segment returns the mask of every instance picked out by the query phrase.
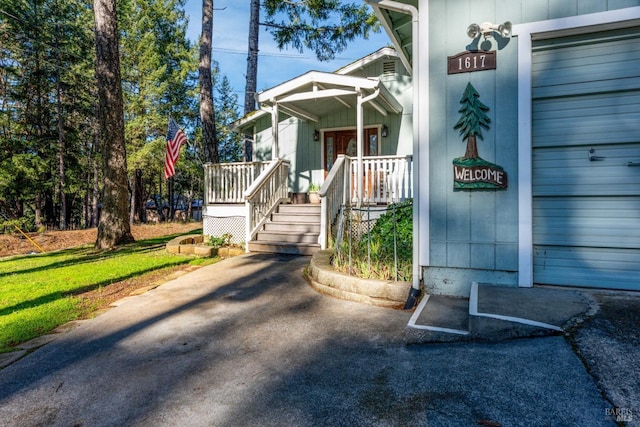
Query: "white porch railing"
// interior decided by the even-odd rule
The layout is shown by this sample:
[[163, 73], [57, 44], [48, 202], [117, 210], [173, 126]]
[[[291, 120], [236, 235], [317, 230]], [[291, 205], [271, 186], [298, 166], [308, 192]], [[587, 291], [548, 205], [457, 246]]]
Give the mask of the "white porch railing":
[[228, 163], [216, 164], [208, 163], [204, 165], [205, 190], [205, 204], [211, 204], [244, 203], [244, 192], [256, 179], [264, 169], [268, 166], [270, 162], [254, 162]]
[[288, 182], [290, 161], [280, 159], [271, 161], [268, 166], [255, 180], [244, 193], [244, 200], [246, 208], [246, 218], [247, 222], [246, 233], [246, 243], [250, 242], [255, 236], [260, 227], [264, 224], [271, 214], [282, 201], [288, 200], [288, 195], [289, 187]]
[[339, 213], [340, 208], [348, 203], [349, 191], [349, 177], [347, 170], [348, 158], [343, 155], [339, 155], [337, 159], [318, 193], [321, 198], [321, 230], [318, 242], [323, 250], [328, 247], [328, 239], [331, 234], [331, 225]]
[[[407, 156], [380, 156], [363, 158], [362, 189], [362, 204], [394, 203], [413, 198], [413, 170], [412, 155]], [[352, 203], [358, 201], [357, 177], [359, 176], [357, 159], [350, 157], [349, 168], [349, 174], [352, 178], [351, 193], [350, 199]]]
[[[363, 158], [362, 191], [362, 199], [361, 204], [385, 204], [403, 201], [413, 197], [413, 167], [412, 156], [379, 156]], [[328, 239], [331, 234], [331, 226], [338, 215], [341, 207], [358, 202], [357, 174], [357, 158], [340, 155], [325, 180], [319, 192], [321, 199], [321, 229], [319, 240], [322, 249], [326, 249], [329, 243]]]

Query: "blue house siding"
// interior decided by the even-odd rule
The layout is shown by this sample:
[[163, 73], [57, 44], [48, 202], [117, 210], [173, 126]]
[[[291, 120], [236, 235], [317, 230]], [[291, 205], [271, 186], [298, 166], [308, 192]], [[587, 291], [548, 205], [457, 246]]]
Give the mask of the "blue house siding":
[[[640, 5], [639, 0], [512, 0], [508, 1], [470, 0], [429, 0], [429, 91], [430, 149], [421, 158], [430, 165], [429, 211], [430, 215], [429, 234], [430, 241], [429, 266], [423, 268], [424, 281], [428, 292], [467, 295], [472, 281], [495, 283], [514, 286], [518, 284], [519, 223], [518, 218], [518, 78], [531, 79], [518, 74], [518, 43], [515, 37], [502, 44], [491, 38], [492, 50], [497, 50], [497, 70], [447, 75], [446, 57], [475, 47], [466, 33], [467, 26], [472, 23], [512, 21], [513, 25], [618, 9]], [[478, 141], [479, 157], [503, 167], [508, 174], [510, 186], [505, 190], [468, 192], [453, 190], [452, 159], [464, 155], [465, 143], [453, 128], [459, 117], [460, 99], [468, 82], [476, 88], [482, 102], [490, 108], [491, 130], [483, 130], [484, 139]]]
[[[505, 22], [521, 7], [511, 2], [500, 5], [498, 17], [496, 2], [482, 1], [430, 1], [430, 34], [447, 36], [432, 38], [430, 46], [430, 121], [431, 125], [429, 162], [431, 170], [430, 205], [431, 224], [430, 267], [425, 270], [425, 284], [431, 292], [467, 295], [472, 281], [476, 281], [515, 285], [517, 281], [518, 258], [517, 253], [518, 218], [517, 213], [517, 74], [517, 44], [511, 41], [497, 52], [497, 70], [472, 73], [447, 75], [446, 58], [471, 48], [472, 39], [466, 36], [466, 27], [473, 22]], [[508, 190], [471, 192], [453, 190], [453, 159], [464, 155], [466, 143], [453, 128], [459, 118], [460, 99], [468, 82], [476, 88], [482, 102], [490, 108], [491, 128], [483, 131], [484, 139], [478, 141], [479, 157], [504, 167], [509, 177]], [[498, 46], [493, 39], [493, 47]]]

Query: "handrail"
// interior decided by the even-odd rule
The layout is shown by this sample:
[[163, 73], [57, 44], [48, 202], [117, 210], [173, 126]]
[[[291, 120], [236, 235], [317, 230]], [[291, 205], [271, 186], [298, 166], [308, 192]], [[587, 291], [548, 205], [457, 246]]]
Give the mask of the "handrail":
[[350, 195], [350, 178], [346, 172], [346, 166], [350, 160], [349, 156], [339, 155], [318, 193], [321, 198], [321, 223], [319, 239], [319, 243], [322, 249], [327, 249], [328, 245], [328, 241], [331, 231], [331, 225], [334, 219], [339, 214], [340, 208], [349, 202], [348, 198]]
[[261, 173], [243, 194], [245, 202], [246, 212], [246, 240], [248, 249], [248, 244], [255, 236], [260, 228], [267, 220], [273, 211], [276, 209], [280, 202], [288, 198], [288, 183], [290, 162], [288, 160], [276, 159], [271, 161], [267, 168]]

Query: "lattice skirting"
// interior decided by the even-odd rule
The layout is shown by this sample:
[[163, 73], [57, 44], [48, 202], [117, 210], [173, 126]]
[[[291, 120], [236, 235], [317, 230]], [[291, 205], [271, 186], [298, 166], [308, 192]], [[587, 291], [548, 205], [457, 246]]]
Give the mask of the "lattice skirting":
[[245, 242], [245, 217], [241, 216], [217, 217], [207, 215], [203, 215], [203, 234], [206, 236], [220, 237], [224, 234], [228, 233], [232, 235], [232, 243], [239, 244]]

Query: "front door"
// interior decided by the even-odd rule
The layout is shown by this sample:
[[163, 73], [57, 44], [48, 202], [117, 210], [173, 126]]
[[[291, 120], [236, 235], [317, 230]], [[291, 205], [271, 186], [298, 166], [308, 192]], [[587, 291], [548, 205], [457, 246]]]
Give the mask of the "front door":
[[[350, 130], [324, 132], [324, 169], [328, 174], [336, 160], [338, 155], [342, 154], [355, 158], [357, 155], [357, 133], [355, 129]], [[378, 132], [377, 128], [364, 129], [364, 145], [363, 156], [377, 156], [379, 153]]]

